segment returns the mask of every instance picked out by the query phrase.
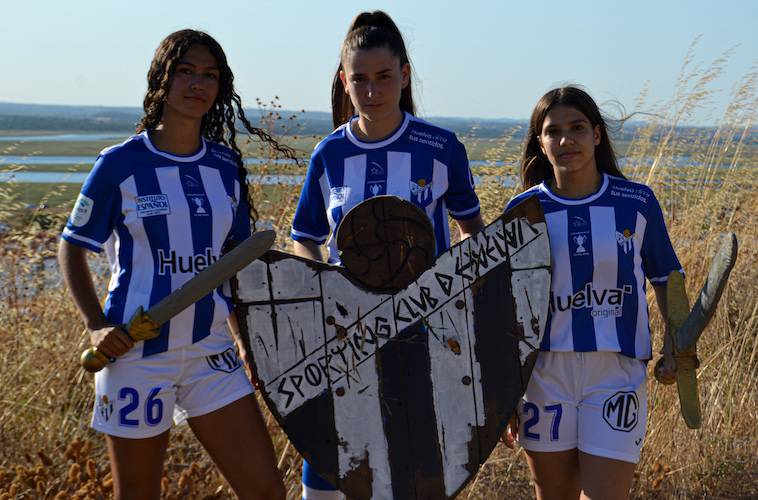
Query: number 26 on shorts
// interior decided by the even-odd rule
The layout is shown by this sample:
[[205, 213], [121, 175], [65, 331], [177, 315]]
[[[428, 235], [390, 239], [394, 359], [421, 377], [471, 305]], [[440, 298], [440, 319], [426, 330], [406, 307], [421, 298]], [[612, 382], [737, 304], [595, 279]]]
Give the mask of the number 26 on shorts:
[[[119, 399], [127, 402], [119, 411], [119, 424], [123, 426], [132, 427], [137, 427], [139, 424], [138, 415], [132, 415], [139, 406], [139, 392], [135, 389], [131, 387], [123, 387], [119, 392]], [[156, 397], [162, 388], [156, 387], [151, 390], [144, 404], [144, 422], [148, 425], [153, 426], [159, 424], [163, 417], [163, 401]]]
[[[522, 409], [522, 413], [524, 420], [523, 434], [525, 438], [533, 440], [541, 440], [540, 433], [530, 431], [540, 421], [540, 409], [536, 404], [529, 402], [524, 402]], [[559, 431], [562, 414], [562, 404], [554, 404], [552, 405], [547, 405], [543, 408], [543, 412], [551, 415], [550, 434], [551, 441], [557, 441], [559, 438]]]

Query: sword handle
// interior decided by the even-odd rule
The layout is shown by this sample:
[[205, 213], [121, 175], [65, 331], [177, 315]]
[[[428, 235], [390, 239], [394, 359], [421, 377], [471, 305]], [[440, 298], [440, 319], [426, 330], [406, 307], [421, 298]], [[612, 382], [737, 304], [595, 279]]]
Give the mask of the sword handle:
[[[134, 341], [142, 341], [154, 338], [159, 335], [159, 326], [140, 305], [129, 322], [123, 329]], [[80, 360], [81, 366], [87, 371], [93, 373], [100, 371], [109, 363], [115, 362], [115, 358], [110, 358], [101, 352], [95, 347], [90, 347], [82, 353]]]
[[80, 360], [81, 366], [87, 371], [91, 373], [95, 373], [101, 370], [109, 363], [115, 361], [115, 358], [109, 358], [95, 347], [94, 346], [85, 350], [82, 354]]

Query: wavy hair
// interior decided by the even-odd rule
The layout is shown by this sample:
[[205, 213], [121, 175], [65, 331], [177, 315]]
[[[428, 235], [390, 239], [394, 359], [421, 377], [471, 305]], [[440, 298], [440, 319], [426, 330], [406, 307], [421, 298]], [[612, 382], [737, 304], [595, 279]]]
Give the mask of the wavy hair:
[[[603, 116], [598, 106], [589, 94], [577, 86], [572, 85], [549, 90], [537, 103], [532, 113], [527, 134], [526, 141], [520, 162], [520, 171], [523, 187], [527, 189], [546, 180], [554, 179], [554, 174], [552, 166], [547, 157], [541, 150], [539, 140], [545, 118], [552, 108], [560, 105], [574, 108], [584, 114], [588, 119], [592, 127], [599, 126], [600, 132], [600, 142], [595, 148], [595, 158], [598, 170], [614, 176], [624, 178], [618, 166], [615, 152], [609, 137], [607, 122], [611, 120]], [[621, 124], [627, 118], [621, 118]]]
[[[342, 44], [340, 63], [333, 78], [331, 99], [332, 107], [333, 124], [335, 128], [346, 122], [356, 113], [349, 96], [345, 93], [345, 89], [340, 76], [345, 58], [348, 53], [355, 50], [367, 50], [377, 48], [387, 48], [394, 56], [398, 57], [401, 67], [410, 62], [401, 32], [389, 15], [382, 11], [360, 12], [353, 21]], [[409, 83], [402, 91], [399, 105], [400, 109], [415, 116], [415, 107], [412, 95], [411, 75], [409, 73]]]
[[242, 195], [249, 201], [252, 231], [259, 217], [251, 196], [241, 151], [236, 143], [237, 130], [235, 126], [238, 119], [247, 132], [267, 143], [278, 153], [287, 158], [298, 161], [294, 150], [281, 144], [265, 131], [252, 125], [245, 115], [240, 97], [233, 88], [234, 77], [221, 46], [213, 37], [201, 31], [185, 29], [169, 34], [160, 44], [156, 51], [147, 75], [148, 89], [143, 102], [144, 114], [136, 128], [137, 133], [153, 130], [161, 123], [164, 103], [170, 89], [171, 78], [179, 61], [192, 45], [201, 45], [207, 48], [215, 59], [219, 70], [219, 89], [218, 94], [211, 108], [203, 117], [201, 125], [201, 135], [208, 140], [226, 145], [237, 153], [238, 173]]

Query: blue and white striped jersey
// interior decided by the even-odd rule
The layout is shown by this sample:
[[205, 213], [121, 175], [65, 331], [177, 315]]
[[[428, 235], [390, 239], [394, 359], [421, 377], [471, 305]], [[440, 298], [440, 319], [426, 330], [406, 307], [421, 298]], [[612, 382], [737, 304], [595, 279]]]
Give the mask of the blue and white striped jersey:
[[567, 199], [557, 196], [543, 183], [520, 194], [509, 202], [508, 209], [529, 195], [538, 195], [545, 214], [551, 248], [552, 280], [548, 324], [540, 348], [545, 351], [609, 351], [640, 359], [651, 359], [651, 344], [645, 286], [645, 278], [653, 284], [664, 284], [670, 271], [677, 270], [683, 272], [668, 235], [660, 206], [652, 190], [645, 185], [603, 174], [603, 183], [597, 192], [583, 199]]
[[452, 132], [440, 128], [406, 113], [402, 125], [389, 137], [379, 142], [363, 142], [353, 134], [349, 123], [341, 126], [319, 143], [314, 150], [293, 222], [292, 237], [297, 241], [308, 240], [320, 244], [327, 242], [330, 263], [339, 263], [335, 232], [343, 216], [354, 206], [364, 200], [377, 195], [394, 195], [412, 202], [426, 212], [434, 227], [437, 253], [444, 251], [450, 246], [448, 211], [454, 219], [470, 219], [480, 213], [479, 201], [474, 191], [473, 181], [464, 147]]
[[[217, 260], [227, 240], [241, 241], [251, 234], [247, 200], [241, 199], [235, 152], [225, 146], [203, 140], [202, 148], [193, 156], [175, 156], [159, 150], [151, 143], [146, 132], [102, 152], [84, 184], [63, 233], [63, 239], [98, 253], [107, 246], [112, 273], [104, 311], [108, 320], [116, 325], [127, 322], [140, 305], [147, 309], [181, 286], [198, 272]], [[142, 355], [147, 356], [197, 342], [212, 334], [226, 336], [224, 323], [232, 307], [230, 296], [219, 288], [163, 325], [159, 337], [142, 343]]]

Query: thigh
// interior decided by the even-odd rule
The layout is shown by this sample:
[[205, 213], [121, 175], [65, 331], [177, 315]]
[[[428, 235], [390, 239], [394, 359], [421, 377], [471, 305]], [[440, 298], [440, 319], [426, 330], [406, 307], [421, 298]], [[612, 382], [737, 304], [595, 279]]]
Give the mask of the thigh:
[[582, 493], [582, 498], [597, 499], [607, 499], [611, 500], [628, 498], [632, 484], [634, 472], [636, 464], [629, 462], [591, 455], [583, 452], [579, 452], [579, 459], [580, 482]]
[[541, 500], [564, 499], [578, 499], [580, 494], [579, 471], [579, 463], [576, 449], [556, 452], [540, 452], [526, 450], [527, 460], [534, 480], [537, 499]]
[[285, 491], [281, 476], [276, 466], [273, 446], [257, 403], [253, 395], [248, 395], [212, 412], [188, 419], [189, 425], [240, 499], [284, 499]]
[[114, 436], [105, 435], [113, 480], [114, 498], [118, 500], [129, 499], [160, 499], [160, 484], [163, 464], [169, 436], [169, 430], [156, 436], [142, 439], [132, 439]]

